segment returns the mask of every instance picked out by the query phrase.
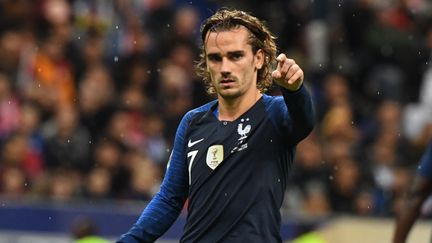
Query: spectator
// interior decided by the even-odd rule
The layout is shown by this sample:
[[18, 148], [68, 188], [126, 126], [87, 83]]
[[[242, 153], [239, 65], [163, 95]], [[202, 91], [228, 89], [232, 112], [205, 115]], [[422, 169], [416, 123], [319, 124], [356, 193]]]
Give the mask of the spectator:
[[50, 168], [68, 168], [84, 172], [88, 171], [91, 166], [89, 162], [89, 146], [90, 138], [88, 130], [79, 123], [79, 113], [75, 106], [58, 106], [56, 113], [54, 118], [44, 123], [42, 131], [46, 141], [44, 153], [47, 167]]
[[9, 135], [16, 130], [18, 126], [20, 109], [20, 104], [18, 99], [16, 95], [14, 94], [11, 81], [5, 74], [0, 72], [0, 141]]
[[97, 235], [98, 230], [94, 221], [89, 218], [79, 218], [73, 223], [72, 228], [72, 235], [75, 240], [74, 242], [77, 243], [107, 243], [109, 242], [105, 239]]
[[24, 198], [28, 191], [29, 185], [29, 181], [24, 172], [19, 166], [2, 166], [0, 174], [0, 191], [3, 196], [7, 198], [14, 199], [19, 199]]
[[100, 167], [96, 167], [91, 170], [87, 176], [86, 181], [83, 186], [84, 197], [94, 200], [107, 200], [113, 197], [111, 187], [112, 189], [112, 177], [110, 171], [106, 168]]

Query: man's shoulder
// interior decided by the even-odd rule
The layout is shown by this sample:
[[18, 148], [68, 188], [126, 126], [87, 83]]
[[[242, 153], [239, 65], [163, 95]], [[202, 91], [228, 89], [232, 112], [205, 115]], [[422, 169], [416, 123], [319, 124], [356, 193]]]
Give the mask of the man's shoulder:
[[212, 100], [214, 101], [211, 101], [203, 105], [188, 111], [186, 114], [192, 115], [204, 112], [206, 112], [211, 109], [211, 108], [215, 103], [216, 105], [217, 100]]
[[197, 117], [198, 117], [203, 114], [204, 114], [208, 111], [216, 104], [217, 100], [213, 100], [201, 106], [188, 111], [184, 116], [184, 119], [187, 119], [188, 121], [192, 120]]
[[265, 106], [267, 109], [271, 109], [277, 107], [278, 107], [284, 104], [283, 96], [277, 95], [271, 95], [263, 94], [263, 102]]
[[277, 95], [263, 94], [263, 100], [269, 102], [278, 102], [282, 101], [283, 103], [283, 96], [278, 94]]

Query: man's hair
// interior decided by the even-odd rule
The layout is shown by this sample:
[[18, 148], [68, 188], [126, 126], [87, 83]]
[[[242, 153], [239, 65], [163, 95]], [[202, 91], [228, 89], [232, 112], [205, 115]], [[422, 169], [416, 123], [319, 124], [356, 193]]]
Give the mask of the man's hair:
[[236, 10], [232, 10], [223, 8], [219, 10], [202, 24], [201, 29], [202, 48], [201, 49], [200, 59], [196, 66], [196, 74], [202, 78], [207, 87], [207, 92], [210, 94], [214, 94], [215, 90], [212, 84], [210, 74], [207, 70], [206, 53], [205, 47], [207, 32], [218, 32], [230, 30], [243, 26], [249, 30], [249, 39], [248, 44], [251, 45], [253, 54], [256, 54], [257, 51], [261, 49], [264, 54], [264, 63], [262, 68], [258, 70], [257, 87], [263, 94], [271, 85], [272, 81], [271, 77], [272, 63], [276, 57], [276, 49], [275, 38], [262, 21], [251, 15], [242, 11]]

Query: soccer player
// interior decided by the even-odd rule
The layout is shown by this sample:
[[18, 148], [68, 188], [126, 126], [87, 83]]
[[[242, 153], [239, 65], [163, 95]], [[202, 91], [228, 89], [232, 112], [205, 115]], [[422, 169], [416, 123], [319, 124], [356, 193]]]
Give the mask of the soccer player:
[[421, 206], [425, 200], [430, 194], [432, 191], [432, 141], [430, 141], [428, 146], [421, 159], [414, 181], [406, 198], [404, 202], [404, 206], [397, 218], [396, 224], [396, 228], [394, 233], [393, 242], [396, 243], [402, 243], [406, 242], [407, 237], [411, 228], [416, 220], [420, 215]]
[[[314, 118], [311, 98], [303, 83], [304, 74], [301, 68], [292, 60], [281, 54], [276, 58], [276, 47], [273, 36], [260, 20], [242, 11], [221, 9], [203, 23], [201, 30], [203, 45], [200, 61], [197, 65], [197, 72], [208, 86], [208, 91], [217, 95], [216, 100], [188, 112], [181, 121], [176, 134], [173, 149], [161, 188], [132, 227], [118, 242], [153, 242], [165, 232], [177, 218], [188, 198], [188, 215], [181, 242], [281, 242], [280, 229], [281, 218], [280, 211], [289, 174], [293, 161], [296, 145], [312, 131], [314, 123]], [[283, 96], [269, 96], [263, 93], [273, 82], [279, 85]], [[274, 59], [278, 60], [276, 70], [271, 70]]]

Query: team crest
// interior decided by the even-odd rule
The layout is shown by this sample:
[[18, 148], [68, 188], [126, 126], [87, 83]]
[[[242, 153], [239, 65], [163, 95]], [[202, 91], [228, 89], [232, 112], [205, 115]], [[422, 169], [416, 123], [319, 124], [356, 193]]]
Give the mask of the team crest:
[[223, 161], [224, 152], [223, 149], [223, 145], [213, 145], [208, 148], [206, 160], [207, 165], [213, 170]]
[[238, 124], [238, 128], [237, 131], [240, 136], [241, 137], [237, 140], [243, 140], [247, 138], [247, 134], [249, 133], [251, 129], [251, 125], [245, 125], [247, 126], [243, 127], [243, 122], [245, 121], [249, 121], [249, 118], [245, 118], [247, 119], [241, 119], [241, 123]]
[[251, 125], [249, 124], [245, 126], [244, 125], [245, 122], [249, 122], [249, 118], [244, 118], [246, 119], [240, 119], [241, 123], [238, 124], [237, 131], [238, 135], [240, 135], [240, 137], [238, 139], [238, 144], [231, 150], [231, 154], [232, 153], [244, 150], [244, 149], [248, 148], [248, 144], [246, 142], [247, 137], [251, 130]]

